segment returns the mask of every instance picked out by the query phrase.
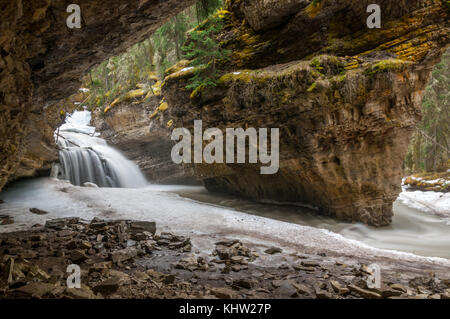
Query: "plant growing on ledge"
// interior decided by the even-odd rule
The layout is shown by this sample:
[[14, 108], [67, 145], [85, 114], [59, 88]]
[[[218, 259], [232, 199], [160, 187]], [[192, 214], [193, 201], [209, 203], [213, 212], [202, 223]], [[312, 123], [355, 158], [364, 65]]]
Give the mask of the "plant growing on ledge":
[[218, 15], [214, 15], [197, 28], [189, 33], [189, 43], [181, 48], [185, 53], [185, 58], [191, 60], [190, 66], [195, 67], [194, 75], [190, 80], [190, 84], [185, 87], [188, 89], [193, 89], [193, 95], [208, 87], [216, 87], [218, 84], [219, 75], [217, 67], [219, 61], [225, 61], [229, 59], [230, 51], [222, 49], [219, 43], [216, 42], [213, 36], [222, 30], [224, 26], [223, 19]]

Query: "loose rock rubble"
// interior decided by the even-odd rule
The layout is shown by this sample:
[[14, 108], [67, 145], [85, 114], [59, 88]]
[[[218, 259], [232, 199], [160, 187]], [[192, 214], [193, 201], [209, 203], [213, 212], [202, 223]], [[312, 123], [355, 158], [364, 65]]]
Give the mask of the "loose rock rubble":
[[[288, 255], [276, 247], [262, 247], [260, 256], [256, 249], [234, 239], [217, 242], [208, 254], [199, 252], [192, 243], [190, 238], [165, 232], [156, 234], [156, 223], [126, 220], [108, 221], [95, 218], [89, 223], [85, 223], [76, 218], [49, 220], [45, 226], [37, 225], [26, 231], [4, 234], [0, 234], [0, 298], [67, 298], [71, 299], [120, 298], [212, 298], [232, 299], [237, 298], [314, 298], [324, 299], [361, 298], [373, 299], [386, 298], [411, 298], [450, 299], [450, 280], [434, 276], [414, 278], [408, 281], [386, 275], [380, 288], [368, 288], [367, 281], [370, 272], [365, 264], [350, 265], [319, 255], [294, 254]], [[79, 265], [81, 269], [81, 288], [71, 288], [67, 287], [67, 279], [71, 272], [67, 272], [68, 266], [73, 264]], [[269, 265], [260, 262], [265, 258], [275, 258]]]

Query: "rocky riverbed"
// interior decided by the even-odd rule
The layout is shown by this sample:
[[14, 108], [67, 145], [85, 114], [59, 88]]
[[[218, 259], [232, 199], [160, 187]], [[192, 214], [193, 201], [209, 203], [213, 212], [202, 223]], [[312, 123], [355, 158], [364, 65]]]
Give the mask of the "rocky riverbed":
[[[236, 239], [220, 241], [211, 246], [208, 253], [201, 252], [187, 236], [165, 232], [157, 232], [155, 223], [129, 220], [106, 221], [95, 218], [87, 224], [78, 218], [62, 218], [47, 221], [45, 225], [35, 225], [26, 231], [0, 234], [0, 267], [1, 271], [0, 298], [181, 298], [308, 298], [349, 298], [385, 298], [450, 299], [450, 279], [442, 274], [412, 269], [406, 275], [399, 272], [383, 272], [381, 288], [368, 288], [367, 281], [371, 273], [364, 261], [354, 257], [351, 263], [323, 253], [313, 254], [300, 251], [289, 254], [279, 247], [271, 247], [262, 251], [255, 251], [251, 245]], [[68, 288], [66, 284], [67, 268], [71, 263], [81, 266], [81, 288]], [[272, 266], [257, 263], [262, 254], [273, 259]]]

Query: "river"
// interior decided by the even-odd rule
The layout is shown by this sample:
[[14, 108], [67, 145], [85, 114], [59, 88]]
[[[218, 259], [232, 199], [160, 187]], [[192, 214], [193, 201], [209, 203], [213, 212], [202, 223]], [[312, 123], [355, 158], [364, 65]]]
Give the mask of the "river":
[[[345, 245], [351, 251], [357, 242], [364, 246], [425, 256], [450, 259], [450, 224], [447, 218], [407, 206], [399, 199], [394, 205], [394, 216], [392, 224], [388, 227], [376, 228], [360, 224], [350, 224], [319, 215], [313, 210], [297, 205], [259, 203], [233, 196], [210, 194], [205, 188], [196, 186], [156, 185], [148, 184], [135, 164], [129, 161], [116, 150], [108, 146], [105, 141], [95, 136], [95, 132], [88, 125], [90, 118], [89, 112], [77, 112], [61, 128], [59, 140], [61, 163], [59, 174], [60, 179], [71, 180], [72, 184], [55, 178], [38, 178], [25, 180], [14, 183], [5, 188], [0, 197], [6, 202], [0, 205], [0, 213], [14, 217], [15, 221], [13, 225], [0, 226], [0, 232], [17, 230], [52, 218], [78, 216], [87, 220], [96, 216], [103, 218], [155, 220], [164, 227], [171, 230], [194, 233], [198, 235], [234, 232], [245, 237], [247, 232], [257, 234], [261, 239], [266, 231], [281, 241], [287, 240], [317, 248], [324, 247], [331, 250], [339, 250]], [[48, 211], [48, 215], [41, 216], [30, 213], [28, 209], [33, 207]], [[95, 183], [106, 188], [78, 187], [86, 183]]]

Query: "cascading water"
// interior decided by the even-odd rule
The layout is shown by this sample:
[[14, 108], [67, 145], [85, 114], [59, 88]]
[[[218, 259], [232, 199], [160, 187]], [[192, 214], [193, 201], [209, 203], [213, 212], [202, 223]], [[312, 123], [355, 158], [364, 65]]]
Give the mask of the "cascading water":
[[[75, 112], [60, 129], [58, 144], [61, 149], [60, 156], [62, 179], [70, 180], [74, 185], [82, 185], [88, 181], [99, 186], [136, 188], [146, 186], [139, 189], [92, 188], [71, 189], [66, 183], [45, 178], [29, 179], [10, 184], [1, 194], [0, 215], [4, 214], [14, 218], [15, 224], [0, 226], [0, 233], [7, 229], [16, 230], [39, 223], [45, 223], [45, 219], [76, 216], [88, 220], [100, 214], [118, 219], [151, 220], [173, 229], [201, 234], [202, 239], [205, 232], [230, 234], [248, 234], [249, 238], [254, 234], [254, 238], [278, 238], [283, 242], [307, 243], [317, 248], [331, 245], [332, 250], [345, 252], [348, 256], [355, 253], [374, 254], [367, 246], [406, 252], [427, 256], [450, 258], [450, 209], [450, 193], [422, 192], [403, 192], [394, 206], [393, 222], [389, 227], [375, 228], [359, 224], [350, 224], [319, 215], [314, 211], [307, 208], [290, 205], [264, 204], [229, 195], [209, 193], [204, 187], [164, 185], [148, 185], [136, 165], [126, 159], [103, 140], [97, 137], [93, 127], [88, 126], [91, 116], [89, 112]], [[31, 206], [50, 212], [48, 215], [36, 215], [29, 212]], [[425, 206], [432, 208], [435, 212], [424, 210]], [[335, 237], [336, 232], [344, 237]], [[423, 202], [422, 208], [416, 204]]]
[[95, 128], [88, 125], [92, 115], [87, 111], [75, 112], [67, 119], [65, 124], [60, 127], [57, 139], [60, 150], [60, 178], [68, 180], [74, 185], [81, 186], [87, 183], [93, 183], [100, 187], [110, 187], [133, 188], [143, 187], [147, 185], [146, 179], [142, 174], [136, 164], [128, 160], [119, 152], [113, 148], [107, 145], [106, 141], [95, 136]]

